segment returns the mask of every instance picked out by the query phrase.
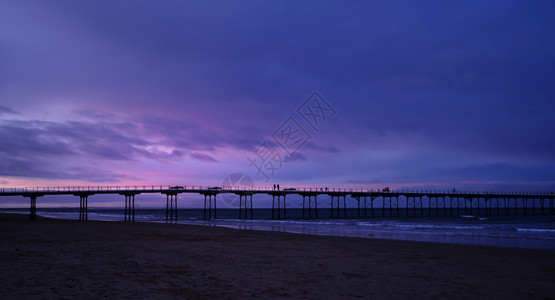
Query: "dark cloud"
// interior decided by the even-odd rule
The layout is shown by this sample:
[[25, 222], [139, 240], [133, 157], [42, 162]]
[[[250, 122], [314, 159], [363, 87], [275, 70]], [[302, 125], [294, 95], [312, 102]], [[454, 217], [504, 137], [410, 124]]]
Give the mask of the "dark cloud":
[[206, 162], [216, 162], [218, 161], [211, 156], [206, 154], [198, 153], [192, 153], [194, 152], [190, 153], [190, 156], [198, 160]]
[[0, 116], [2, 116], [4, 114], [16, 114], [18, 113], [14, 110], [8, 107], [0, 105]]
[[[139, 119], [141, 125], [146, 133], [153, 137], [158, 139], [167, 145], [171, 145], [183, 149], [213, 151], [218, 148], [230, 147], [236, 149], [251, 151], [261, 142], [266, 133], [259, 128], [254, 127], [244, 128], [241, 122], [233, 121], [228, 125], [227, 121], [214, 122], [209, 118], [195, 122], [176, 119], [168, 117], [162, 117], [146, 115]], [[229, 117], [233, 120], [233, 115]]]
[[119, 173], [116, 171], [111, 171], [100, 168], [91, 164], [84, 165], [83, 161], [73, 164], [59, 160], [37, 159], [9, 158], [0, 162], [0, 176], [38, 178], [66, 180], [70, 179], [83, 181], [96, 182], [118, 182], [127, 179], [132, 179], [127, 176]]
[[[117, 172], [107, 171], [97, 166], [110, 161], [119, 161], [128, 162], [146, 159], [169, 161], [184, 158], [184, 150], [174, 149], [169, 153], [156, 150], [156, 146], [167, 146], [159, 141], [148, 140], [147, 136], [156, 136], [163, 142], [172, 140], [174, 136], [168, 132], [168, 136], [160, 136], [160, 131], [143, 131], [141, 127], [129, 122], [114, 123], [110, 122], [102, 122], [90, 123], [73, 121], [63, 122], [29, 121], [5, 120], [0, 125], [0, 153], [4, 158], [0, 164], [0, 174], [6, 176], [31, 177], [57, 179], [78, 179], [94, 181], [114, 181], [123, 180]], [[211, 155], [199, 153], [190, 153], [191, 158], [203, 161], [217, 162]]]
[[336, 154], [340, 153], [340, 150], [336, 147], [338, 146], [320, 146], [316, 144], [313, 142], [307, 142], [304, 146], [303, 144], [303, 149], [307, 149], [315, 151], [327, 153]]
[[287, 155], [283, 158], [283, 162], [288, 163], [294, 162], [298, 162], [307, 161], [308, 159], [308, 157], [304, 155], [299, 152], [296, 152], [291, 155]]

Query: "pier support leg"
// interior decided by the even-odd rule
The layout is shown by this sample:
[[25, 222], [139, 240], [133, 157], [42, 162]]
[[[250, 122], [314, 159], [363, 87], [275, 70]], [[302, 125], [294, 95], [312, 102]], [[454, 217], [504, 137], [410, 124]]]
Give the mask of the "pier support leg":
[[124, 195], [125, 199], [125, 212], [124, 221], [128, 221], [129, 220], [130, 210], [130, 206], [129, 199], [128, 195]]
[[[468, 203], [466, 203], [470, 200], [468, 198], [464, 198], [465, 204], [465, 214], [467, 215], [469, 214], [468, 209]], [[472, 201], [471, 203], [471, 207], [470, 214], [472, 213]]]
[[286, 198], [284, 194], [283, 196], [283, 209], [284, 219], [286, 219]]
[[382, 196], [382, 217], [383, 217], [387, 216], [385, 215], [386, 211], [386, 196]]
[[80, 222], [82, 219], [83, 221], [83, 212], [84, 200], [82, 195], [79, 196], [80, 200], [79, 217]]
[[357, 200], [357, 218], [360, 218], [360, 197], [356, 198]]
[[[252, 202], [253, 195], [250, 195], [249, 199], [250, 205], [251, 219], [254, 219], [253, 210], [253, 200]], [[214, 197], [214, 208], [215, 206], [215, 195]], [[215, 215], [215, 212], [214, 213]]]
[[315, 194], [314, 199], [315, 213], [315, 217], [318, 218], [318, 206], [317, 197]]
[[80, 196], [81, 200], [81, 215], [80, 220], [85, 220], [85, 196], [82, 195]]
[[302, 217], [304, 220], [305, 216], [305, 206], [306, 198], [305, 200], [306, 196], [304, 194], [302, 197]]
[[217, 195], [214, 195], [214, 219], [217, 219]]
[[278, 195], [278, 219], [281, 219], [281, 197], [282, 196]]
[[[135, 202], [134, 199], [135, 195], [130, 196], [132, 197], [132, 221], [135, 221], [135, 211], [134, 206]], [[84, 197], [86, 197], [85, 199], [86, 203], [88, 201], [87, 196]], [[86, 217], [88, 220], [87, 211], [86, 213]], [[87, 204], [86, 206], [86, 212], [87, 210]]]
[[389, 215], [391, 218], [392, 214], [392, 197], [390, 197], [392, 196], [388, 197], [389, 201]]
[[207, 202], [207, 195], [204, 195], [204, 206], [203, 215], [203, 219], [206, 220], [206, 216]]
[[175, 212], [175, 220], [178, 220], [178, 196], [176, 193], [174, 196], [175, 206], [174, 204]]
[[277, 216], [279, 220], [281, 217], [281, 197], [280, 195], [276, 196], [278, 197], [277, 206]]
[[311, 196], [308, 196], [308, 204], [309, 214], [309, 218], [312, 218], [312, 209], [311, 200]]
[[170, 210], [171, 219], [174, 220], [176, 219], [176, 208], [177, 210], [175, 203], [174, 195], [170, 195], [171, 206], [170, 204], [171, 212]]
[[211, 219], [212, 217], [212, 195], [209, 195], [208, 200], [209, 201], [208, 204], [208, 218]]
[[240, 193], [239, 197], [240, 195], [239, 206], [239, 219], [243, 218], [242, 217], [242, 205], [243, 197]]
[[333, 218], [333, 214], [334, 208], [333, 203], [334, 197], [332, 194], [331, 198], [330, 209], [330, 218]]
[[244, 205], [245, 203], [244, 210], [245, 220], [248, 219], [248, 207], [247, 209], [248, 203], [248, 195], [245, 195], [244, 198]]
[[371, 197], [371, 216], [374, 217], [374, 204], [373, 204], [375, 197]]
[[347, 217], [347, 210], [346, 201], [346, 197], [344, 194], [343, 198], [344, 210], [344, 217]]
[[37, 216], [36, 215], [36, 196], [31, 196], [30, 199], [30, 210], [29, 219], [32, 220], [36, 220]]
[[364, 196], [364, 217], [367, 217], [367, 196]]
[[[127, 221], [128, 209], [128, 202], [127, 202], [128, 200], [127, 195], [124, 195], [125, 199], [124, 210], [124, 221]], [[81, 200], [82, 202], [82, 198], [81, 196]], [[80, 214], [80, 218], [81, 220], [81, 216]]]
[[337, 196], [337, 216], [339, 219], [340, 215], [340, 196]]
[[400, 214], [399, 202], [399, 198], [397, 195], [396, 197], [396, 205], [397, 215], [399, 218]]
[[170, 195], [170, 220], [173, 220], [173, 195]]

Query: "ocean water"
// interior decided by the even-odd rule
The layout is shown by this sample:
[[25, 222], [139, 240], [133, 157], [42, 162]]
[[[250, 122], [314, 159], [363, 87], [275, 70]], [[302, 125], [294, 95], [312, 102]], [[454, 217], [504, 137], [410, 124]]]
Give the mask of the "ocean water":
[[[206, 226], [218, 226], [244, 230], [280, 231], [301, 234], [339, 236], [380, 239], [387, 239], [462, 244], [543, 249], [555, 250], [555, 215], [482, 216], [474, 215], [452, 216], [411, 216], [388, 216], [388, 210], [375, 210], [376, 217], [331, 217], [329, 209], [318, 209], [319, 219], [302, 219], [302, 209], [287, 209], [287, 219], [272, 219], [272, 209], [253, 209], [254, 219], [239, 219], [238, 209], [218, 209], [218, 219], [204, 220], [203, 209], [178, 209], [178, 221], [166, 221], [166, 209], [135, 209], [135, 222], [168, 222]], [[104, 221], [124, 221], [124, 209], [99, 209], [89, 208], [88, 219]], [[41, 216], [64, 219], [78, 219], [79, 208], [39, 208], [37, 212]], [[3, 209], [3, 212], [29, 213], [24, 209]], [[348, 208], [347, 216], [357, 216], [357, 210]], [[305, 217], [309, 217], [306, 210]]]

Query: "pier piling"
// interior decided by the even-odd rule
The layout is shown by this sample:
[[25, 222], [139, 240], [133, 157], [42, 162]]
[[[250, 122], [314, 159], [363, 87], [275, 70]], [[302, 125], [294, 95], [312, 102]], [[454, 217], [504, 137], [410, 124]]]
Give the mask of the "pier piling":
[[29, 216], [30, 220], [36, 220], [37, 217], [36, 212], [36, 196], [30, 196], [30, 214]]

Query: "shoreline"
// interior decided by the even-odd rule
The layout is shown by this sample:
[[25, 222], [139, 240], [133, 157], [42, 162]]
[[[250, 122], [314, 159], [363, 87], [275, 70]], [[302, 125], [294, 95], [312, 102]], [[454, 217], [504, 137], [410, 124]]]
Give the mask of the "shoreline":
[[31, 222], [24, 216], [0, 214], [1, 256], [2, 269], [11, 270], [0, 275], [5, 287], [0, 292], [1, 298], [115, 297], [221, 299], [258, 298], [301, 298], [305, 299], [356, 298], [375, 298], [392, 299], [448, 297], [456, 299], [487, 298], [522, 299], [527, 298], [549, 298], [555, 296], [555, 251], [545, 250], [463, 245], [341, 237], [304, 235], [280, 232], [240, 230], [212, 226], [135, 222], [76, 221], [44, 218]]
[[[476, 245], [536, 249], [555, 250], [555, 229], [553, 229], [554, 216], [535, 216], [531, 217], [523, 216], [507, 218], [494, 216], [485, 218], [471, 217], [459, 217], [431, 218], [424, 217], [412, 218], [373, 218], [298, 219], [294, 218], [284, 219], [234, 219], [229, 216], [215, 220], [204, 220], [192, 217], [193, 213], [175, 222], [180, 224], [187, 224], [203, 226], [216, 226], [241, 230], [252, 230], [285, 232], [308, 235], [356, 237], [361, 238], [414, 241], [450, 244]], [[145, 210], [149, 213], [137, 215], [137, 222], [176, 223], [172, 221], [164, 221], [163, 210]], [[123, 220], [123, 214], [119, 215], [117, 210], [104, 210], [110, 213], [100, 212], [90, 214], [90, 220], [105, 221], [119, 221]], [[77, 211], [74, 216], [67, 212], [43, 212], [38, 215], [51, 218], [73, 220], [77, 220]]]

